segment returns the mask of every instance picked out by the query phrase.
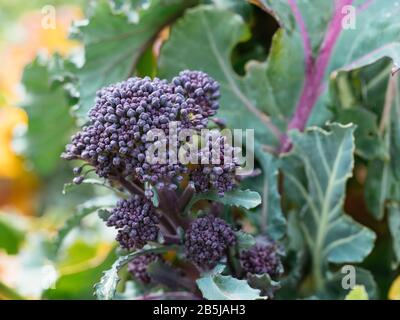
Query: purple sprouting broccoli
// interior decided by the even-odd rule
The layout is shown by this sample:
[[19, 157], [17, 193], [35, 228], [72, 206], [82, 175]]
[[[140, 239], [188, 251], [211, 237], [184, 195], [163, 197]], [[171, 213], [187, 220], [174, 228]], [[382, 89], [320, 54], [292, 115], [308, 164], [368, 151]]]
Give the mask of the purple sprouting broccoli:
[[[67, 159], [81, 159], [92, 165], [95, 169], [97, 174], [102, 177], [123, 177], [132, 176], [137, 181], [142, 183], [147, 182], [153, 185], [170, 186], [173, 190], [176, 186], [175, 178], [182, 179], [182, 174], [187, 173], [187, 167], [179, 163], [172, 163], [168, 161], [169, 153], [166, 154], [166, 164], [152, 163], [146, 159], [146, 150], [153, 145], [154, 141], [147, 141], [147, 133], [153, 129], [162, 130], [168, 137], [169, 129], [169, 123], [173, 121], [177, 122], [177, 134], [183, 129], [199, 130], [206, 127], [210, 116], [213, 116], [218, 108], [219, 86], [217, 82], [202, 71], [183, 71], [170, 84], [165, 80], [135, 77], [106, 87], [98, 91], [95, 104], [89, 113], [89, 124], [73, 136], [71, 143], [67, 145], [63, 157]], [[157, 143], [165, 143], [164, 140]]]
[[235, 188], [236, 184], [235, 177], [236, 170], [239, 166], [239, 161], [237, 157], [235, 148], [229, 143], [227, 138], [216, 131], [210, 131], [205, 140], [205, 146], [199, 150], [198, 158], [197, 160], [199, 164], [190, 171], [190, 177], [197, 192], [206, 192], [210, 190], [216, 190], [221, 197], [227, 192]]
[[118, 229], [117, 240], [120, 244], [122, 248], [129, 249], [134, 249], [141, 248], [149, 241], [156, 241], [159, 231], [159, 215], [155, 210], [151, 202], [144, 197], [136, 195], [127, 200], [120, 200], [112, 211], [111, 215], [107, 221], [107, 226], [112, 226]]
[[225, 255], [228, 247], [233, 246], [236, 242], [235, 234], [231, 227], [223, 220], [211, 215], [198, 218], [193, 221], [186, 233], [185, 238], [185, 253], [188, 259], [205, 268], [211, 268], [217, 264]]
[[240, 260], [243, 270], [247, 273], [255, 274], [259, 275], [264, 274], [268, 274], [271, 278], [275, 278], [279, 276], [282, 272], [283, 268], [281, 262], [281, 250], [278, 244], [273, 241], [268, 239], [267, 241], [261, 242], [254, 245], [254, 246], [247, 250], [242, 251], [240, 255]]
[[175, 91], [185, 96], [186, 101], [181, 113], [182, 119], [181, 119], [185, 128], [196, 129], [201, 129], [206, 127], [208, 122], [208, 118], [215, 115], [219, 107], [219, 103], [218, 100], [220, 96], [219, 88], [219, 84], [205, 73], [200, 71], [192, 71], [186, 70], [179, 73], [179, 76], [173, 78], [172, 83], [175, 87]]

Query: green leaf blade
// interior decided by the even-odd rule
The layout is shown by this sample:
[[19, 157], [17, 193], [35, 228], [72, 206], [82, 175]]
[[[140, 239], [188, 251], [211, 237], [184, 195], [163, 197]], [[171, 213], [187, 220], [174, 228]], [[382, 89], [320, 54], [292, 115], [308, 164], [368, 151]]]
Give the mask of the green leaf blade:
[[[355, 127], [351, 125], [330, 124], [328, 131], [317, 128], [310, 128], [305, 133], [293, 132], [291, 136], [293, 140], [293, 152], [285, 158], [287, 183], [300, 194], [301, 198], [293, 198], [303, 215], [300, 222], [301, 227], [313, 259], [313, 274], [316, 287], [322, 289], [326, 280], [328, 263], [344, 263], [361, 262], [372, 250], [375, 239], [375, 234], [366, 228], [357, 224], [349, 217], [343, 214], [343, 208], [346, 184], [352, 173], [354, 163], [353, 154], [355, 148], [353, 135]], [[300, 160], [302, 168], [294, 167]]]

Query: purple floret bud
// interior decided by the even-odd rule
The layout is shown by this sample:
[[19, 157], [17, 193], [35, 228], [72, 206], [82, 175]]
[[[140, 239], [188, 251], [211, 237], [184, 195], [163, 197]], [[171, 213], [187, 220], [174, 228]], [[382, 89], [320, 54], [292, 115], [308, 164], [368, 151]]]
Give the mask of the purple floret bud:
[[236, 239], [235, 234], [231, 227], [222, 219], [221, 219], [211, 215], [199, 218], [193, 221], [186, 233], [185, 238], [185, 253], [187, 258], [202, 267], [212, 268], [224, 257], [228, 248], [236, 243]]

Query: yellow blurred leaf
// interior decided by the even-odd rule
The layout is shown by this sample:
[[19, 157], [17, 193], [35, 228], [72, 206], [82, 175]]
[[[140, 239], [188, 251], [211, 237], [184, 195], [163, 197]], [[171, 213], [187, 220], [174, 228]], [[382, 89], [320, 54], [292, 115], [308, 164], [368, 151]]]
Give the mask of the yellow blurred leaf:
[[398, 276], [394, 282], [393, 282], [389, 291], [389, 293], [388, 298], [391, 300], [400, 300], [400, 276]]
[[368, 294], [364, 286], [362, 285], [357, 285], [346, 295], [345, 300], [369, 300]]

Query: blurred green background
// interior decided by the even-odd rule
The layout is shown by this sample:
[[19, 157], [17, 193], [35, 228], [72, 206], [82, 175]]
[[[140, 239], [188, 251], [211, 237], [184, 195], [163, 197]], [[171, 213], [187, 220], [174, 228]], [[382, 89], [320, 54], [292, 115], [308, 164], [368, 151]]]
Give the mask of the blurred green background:
[[[113, 261], [112, 240], [114, 236], [95, 215], [79, 222], [83, 227], [68, 233], [71, 222], [76, 215], [84, 215], [93, 209], [96, 200], [108, 201], [115, 200], [105, 197], [95, 198], [103, 192], [90, 187], [84, 188], [77, 192], [73, 190], [66, 195], [62, 194], [64, 183], [72, 180], [71, 167], [59, 158], [60, 148], [67, 142], [69, 134], [74, 131], [74, 121], [68, 113], [58, 115], [62, 122], [54, 123], [49, 116], [55, 117], [49, 109], [56, 104], [62, 104], [65, 97], [60, 90], [50, 93], [46, 88], [46, 77], [50, 76], [47, 69], [40, 62], [56, 52], [63, 57], [80, 54], [82, 49], [78, 42], [67, 39], [72, 21], [83, 19], [83, 10], [89, 2], [82, 0], [61, 0], [5, 1], [1, 0], [0, 5], [0, 277], [0, 299], [93, 299], [92, 286]], [[48, 13], [49, 4], [55, 8], [55, 28], [44, 28], [42, 23]], [[60, 137], [58, 127], [68, 125], [67, 133]], [[28, 132], [26, 126], [28, 122], [33, 130]], [[82, 203], [89, 197], [93, 203]], [[65, 242], [59, 245], [66, 234]], [[31, 63], [38, 54], [38, 59]]]

